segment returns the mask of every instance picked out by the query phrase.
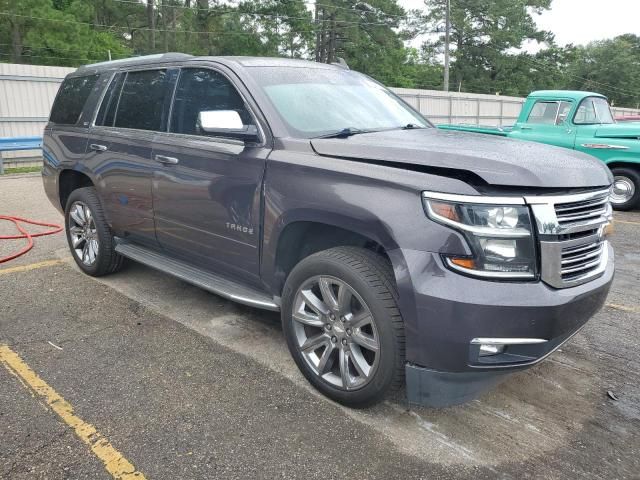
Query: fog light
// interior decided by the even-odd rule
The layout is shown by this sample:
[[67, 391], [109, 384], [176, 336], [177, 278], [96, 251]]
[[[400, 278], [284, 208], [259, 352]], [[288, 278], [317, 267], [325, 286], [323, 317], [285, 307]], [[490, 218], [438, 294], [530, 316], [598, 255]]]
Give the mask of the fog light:
[[505, 345], [487, 344], [480, 344], [479, 357], [487, 356], [496, 355], [504, 352], [505, 348]]

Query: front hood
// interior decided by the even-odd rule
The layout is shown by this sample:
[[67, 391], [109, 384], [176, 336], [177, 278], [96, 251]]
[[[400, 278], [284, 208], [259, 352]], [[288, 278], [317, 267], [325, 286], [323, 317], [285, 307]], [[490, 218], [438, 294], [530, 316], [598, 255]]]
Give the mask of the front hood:
[[602, 163], [591, 156], [570, 150], [535, 143], [511, 140], [493, 136], [427, 128], [429, 129], [399, 130], [355, 135], [347, 138], [329, 139], [311, 139], [311, 145], [318, 154], [361, 161], [384, 162], [395, 166], [420, 167], [425, 170], [433, 169], [434, 173], [450, 171], [455, 175], [479, 177], [483, 181], [491, 185], [526, 187], [577, 188], [608, 186], [612, 181], [610, 173]]
[[609, 138], [632, 139], [640, 139], [640, 124], [635, 124], [632, 123], [628, 124], [615, 124], [597, 127], [594, 136], [598, 138]]

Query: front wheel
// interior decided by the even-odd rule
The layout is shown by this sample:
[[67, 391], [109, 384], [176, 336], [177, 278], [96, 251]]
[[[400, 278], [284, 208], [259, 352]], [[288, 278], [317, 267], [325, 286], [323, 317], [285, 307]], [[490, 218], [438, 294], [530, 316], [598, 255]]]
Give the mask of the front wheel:
[[610, 198], [613, 208], [617, 210], [630, 210], [640, 205], [640, 173], [636, 170], [629, 168], [621, 167], [619, 168], [613, 168], [612, 171], [614, 178], [613, 190]]
[[293, 269], [286, 282], [282, 302], [282, 315], [283, 327], [289, 349], [300, 370], [315, 388], [334, 400], [352, 407], [364, 407], [380, 401], [385, 395], [401, 386], [404, 378], [404, 357], [405, 341], [403, 323], [397, 304], [397, 294], [390, 264], [384, 257], [368, 250], [351, 247], [337, 247], [314, 254], [304, 259]]

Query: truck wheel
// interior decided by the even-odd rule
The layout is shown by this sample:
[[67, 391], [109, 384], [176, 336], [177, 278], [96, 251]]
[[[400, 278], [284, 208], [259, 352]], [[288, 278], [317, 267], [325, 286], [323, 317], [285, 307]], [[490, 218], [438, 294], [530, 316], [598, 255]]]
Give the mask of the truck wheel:
[[621, 167], [622, 168], [613, 168], [612, 172], [614, 176], [614, 182], [613, 191], [610, 198], [613, 208], [617, 210], [629, 210], [637, 207], [640, 203], [640, 173], [634, 169]]
[[68, 243], [73, 257], [80, 269], [91, 276], [100, 276], [115, 272], [122, 267], [124, 258], [115, 252], [115, 246], [110, 228], [106, 221], [100, 201], [93, 186], [74, 190], [70, 195], [65, 210], [65, 224]]
[[343, 404], [353, 407], [364, 407], [380, 401], [388, 393], [399, 388], [403, 384], [404, 374], [405, 338], [403, 321], [397, 305], [397, 293], [391, 266], [387, 260], [372, 251], [353, 247], [338, 247], [312, 254], [296, 265], [286, 281], [282, 301], [282, 314], [283, 328], [289, 349], [300, 370], [313, 386], [327, 396]]

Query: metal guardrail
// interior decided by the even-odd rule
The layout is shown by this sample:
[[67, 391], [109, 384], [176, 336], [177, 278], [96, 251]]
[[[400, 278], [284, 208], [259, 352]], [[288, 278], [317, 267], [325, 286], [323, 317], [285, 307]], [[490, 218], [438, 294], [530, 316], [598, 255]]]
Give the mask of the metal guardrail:
[[4, 138], [0, 138], [0, 175], [4, 174], [4, 168], [2, 154], [3, 151], [37, 150], [42, 148], [42, 137], [36, 136], [31, 137], [22, 137]]

